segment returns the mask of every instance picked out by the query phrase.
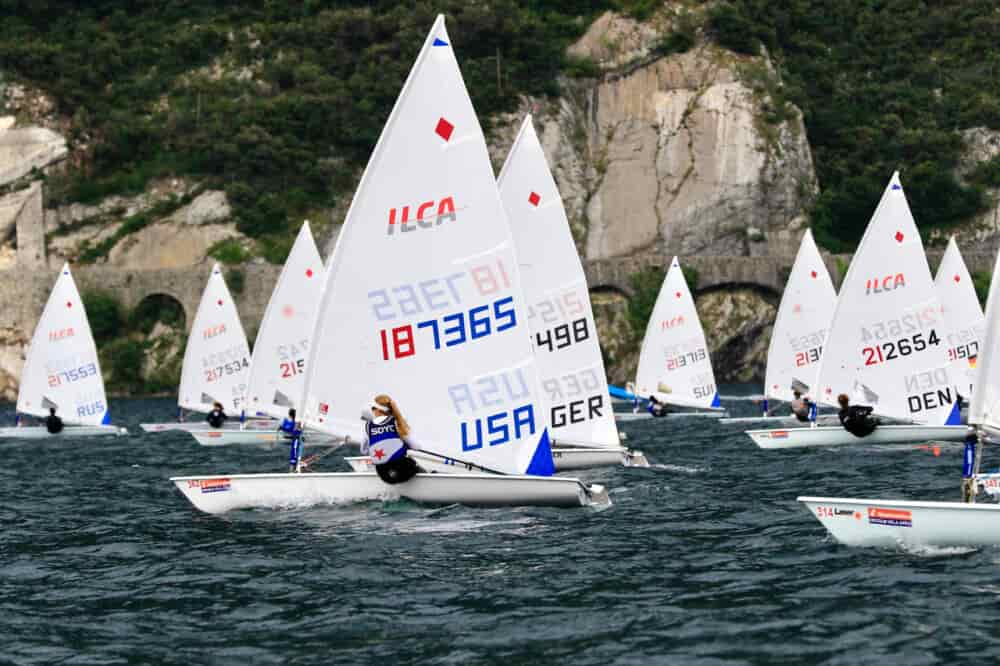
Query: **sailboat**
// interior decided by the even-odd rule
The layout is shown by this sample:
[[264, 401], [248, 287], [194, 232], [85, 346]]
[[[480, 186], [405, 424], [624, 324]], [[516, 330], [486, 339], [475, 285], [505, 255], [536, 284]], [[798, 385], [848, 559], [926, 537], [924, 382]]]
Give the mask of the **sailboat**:
[[969, 412], [969, 423], [975, 427], [966, 443], [962, 489], [966, 502], [919, 501], [892, 499], [859, 499], [803, 496], [797, 498], [824, 526], [838, 542], [853, 546], [893, 547], [899, 544], [918, 547], [983, 546], [1000, 544], [1000, 504], [975, 504], [977, 491], [982, 490], [994, 495], [1000, 482], [1000, 474], [979, 474], [986, 441], [995, 438], [1000, 426], [1000, 280], [996, 279], [1000, 266], [1000, 254], [995, 264], [987, 305], [985, 335]]
[[[240, 414], [244, 408], [244, 397], [250, 364], [250, 355], [246, 337], [234, 302], [227, 287], [219, 265], [215, 263], [212, 269], [191, 328], [184, 357], [178, 399], [179, 411], [187, 410], [206, 414], [212, 410], [214, 402], [219, 402], [231, 417]], [[177, 422], [171, 423], [140, 424], [145, 432], [159, 432], [169, 430], [182, 430], [190, 432], [212, 429], [208, 422]], [[239, 428], [239, 424], [232, 422], [231, 428]]]
[[[622, 447], [612, 408], [585, 275], [574, 243], [558, 189], [533, 126], [531, 116], [526, 116], [498, 178], [497, 183], [511, 229], [528, 307], [527, 318], [531, 328], [531, 339], [540, 372], [542, 389], [552, 435], [552, 453], [557, 472], [604, 465], [649, 466], [643, 454]], [[347, 459], [354, 470], [367, 470], [370, 460], [361, 457]]]
[[852, 403], [871, 406], [876, 414], [907, 423], [903, 425], [882, 425], [861, 440], [839, 426], [746, 431], [760, 448], [785, 448], [860, 443], [900, 443], [931, 440], [963, 440], [966, 429], [960, 425], [960, 410], [948, 363], [947, 340], [951, 325], [945, 317], [933, 283], [922, 243], [897, 173], [893, 173], [861, 241], [840, 290], [837, 306], [822, 354], [817, 382], [818, 401], [835, 407], [838, 394], [848, 394]]
[[[255, 417], [281, 419], [287, 415], [289, 408], [299, 407], [302, 399], [310, 337], [319, 303], [324, 266], [307, 220], [302, 226], [290, 251], [264, 313], [253, 349], [246, 386], [245, 410]], [[204, 445], [250, 444], [272, 444], [287, 441], [282, 433], [277, 432], [275, 422], [269, 422], [270, 427], [201, 429], [190, 432], [197, 442]], [[330, 440], [326, 433], [310, 432], [309, 443]]]
[[959, 395], [969, 398], [976, 381], [978, 354], [985, 330], [985, 318], [971, 277], [954, 238], [951, 236], [935, 277], [935, 288], [944, 309], [944, 317], [951, 323], [952, 328], [947, 337], [947, 345], [952, 377]]
[[[704, 416], [718, 418], [727, 415], [721, 406], [704, 332], [691, 294], [681, 268], [679, 259], [675, 256], [665, 277], [649, 320], [641, 347], [635, 383], [624, 390], [618, 387], [611, 387], [611, 394], [616, 397], [634, 401], [637, 410], [640, 402], [654, 396], [658, 402], [681, 408], [692, 408], [697, 411], [670, 411], [668, 417]], [[649, 413], [637, 412], [630, 415], [617, 415], [618, 420], [631, 420], [635, 418], [653, 418]]]
[[438, 17], [427, 37], [365, 170], [330, 261], [306, 367], [305, 425], [343, 438], [360, 439], [363, 410], [377, 393], [390, 393], [409, 419], [419, 455], [476, 472], [451, 474], [421, 473], [403, 484], [387, 485], [371, 472], [221, 475], [172, 478], [174, 484], [199, 510], [214, 513], [235, 509], [403, 498], [434, 504], [579, 506], [611, 503], [604, 487], [550, 476], [554, 470], [535, 360], [529, 342], [519, 268], [481, 129], [464, 85], [442, 16]]
[[112, 425], [97, 352], [85, 310], [68, 265], [64, 263], [33, 334], [22, 373], [16, 409], [18, 413], [45, 418], [53, 407], [65, 425], [61, 433], [53, 435], [43, 426], [0, 428], [0, 438], [33, 439], [117, 435], [127, 434], [127, 430]]
[[585, 275], [569, 226], [562, 200], [529, 114], [525, 119], [498, 177], [497, 184], [511, 227], [528, 305], [528, 321], [552, 435], [553, 457], [557, 470], [570, 470], [602, 465], [649, 466], [643, 454], [622, 447], [615, 419]]
[[836, 291], [810, 230], [806, 229], [803, 236], [782, 296], [769, 345], [764, 387], [763, 416], [726, 418], [719, 423], [733, 423], [763, 421], [791, 424], [799, 422], [795, 416], [768, 416], [769, 400], [790, 402], [794, 399], [793, 388], [798, 389], [802, 394], [815, 400], [810, 391], [816, 384], [819, 362], [836, 305]]

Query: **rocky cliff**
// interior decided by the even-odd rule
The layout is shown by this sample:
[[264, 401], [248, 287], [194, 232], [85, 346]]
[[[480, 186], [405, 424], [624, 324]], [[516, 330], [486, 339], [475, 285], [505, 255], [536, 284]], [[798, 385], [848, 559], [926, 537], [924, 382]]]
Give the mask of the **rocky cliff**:
[[[665, 266], [673, 255], [782, 256], [791, 264], [805, 221], [806, 210], [817, 193], [817, 182], [801, 113], [792, 107], [774, 115], [768, 89], [781, 84], [767, 57], [737, 56], [702, 40], [683, 53], [661, 54], [658, 47], [674, 27], [670, 16], [648, 25], [606, 12], [569, 51], [571, 55], [598, 64], [600, 76], [563, 82], [564, 95], [555, 100], [526, 99], [521, 111], [532, 113], [564, 200], [582, 259], [628, 261], [654, 258]], [[745, 380], [762, 375], [769, 329], [777, 303], [777, 295], [735, 285], [698, 293], [697, 299], [720, 381]], [[603, 292], [598, 309], [611, 377], [618, 382], [634, 374], [636, 340], [642, 333], [624, 328], [614, 312], [624, 307], [624, 296]], [[501, 162], [515, 131], [520, 114], [512, 114], [497, 134], [493, 157]]]

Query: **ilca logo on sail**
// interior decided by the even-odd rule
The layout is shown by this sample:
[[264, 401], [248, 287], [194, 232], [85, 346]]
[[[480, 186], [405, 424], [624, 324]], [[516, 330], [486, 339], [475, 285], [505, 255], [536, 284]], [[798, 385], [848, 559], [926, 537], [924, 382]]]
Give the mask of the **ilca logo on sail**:
[[[390, 208], [388, 216], [387, 235], [392, 236], [398, 226], [402, 234], [420, 229], [431, 229], [440, 225], [447, 221], [453, 221], [457, 219], [455, 202], [453, 196], [447, 196], [439, 201], [431, 200], [426, 201], [416, 206], [404, 205], [398, 212], [396, 207]], [[415, 210], [415, 214], [411, 219], [411, 208]]]

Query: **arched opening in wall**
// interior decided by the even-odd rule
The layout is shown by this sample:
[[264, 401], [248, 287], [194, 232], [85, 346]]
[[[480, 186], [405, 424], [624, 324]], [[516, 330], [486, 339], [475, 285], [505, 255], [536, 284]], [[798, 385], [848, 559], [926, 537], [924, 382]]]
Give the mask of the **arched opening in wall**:
[[695, 294], [696, 305], [711, 355], [716, 381], [720, 383], [762, 381], [766, 362], [766, 357], [780, 296], [768, 287], [755, 284], [726, 284], [699, 291]]
[[182, 331], [186, 330], [186, 319], [183, 306], [179, 300], [168, 294], [157, 293], [144, 297], [133, 310], [130, 316], [130, 328], [146, 335], [151, 334], [158, 323], [166, 327]]

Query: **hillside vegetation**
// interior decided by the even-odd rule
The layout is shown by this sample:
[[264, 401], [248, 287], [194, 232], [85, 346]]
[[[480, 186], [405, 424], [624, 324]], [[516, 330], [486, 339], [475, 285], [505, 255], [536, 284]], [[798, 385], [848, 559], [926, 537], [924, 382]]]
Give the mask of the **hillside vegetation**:
[[[227, 192], [240, 230], [258, 240], [270, 260], [283, 260], [293, 221], [348, 199], [435, 14], [444, 12], [466, 81], [485, 125], [495, 112], [514, 109], [520, 94], [557, 95], [559, 75], [590, 76], [598, 73], [593, 64], [565, 58], [565, 49], [601, 11], [611, 8], [644, 20], [655, 16], [665, 3], [648, 1], [500, 0], [488, 3], [451, 0], [436, 2], [236, 2], [220, 0], [58, 2], [54, 0], [0, 0], [0, 77], [23, 80], [51, 94], [62, 116], [72, 119], [71, 145], [85, 148], [86, 159], [48, 189], [55, 202], [93, 202], [107, 195], [141, 192], [152, 177], [187, 176]], [[701, 32], [736, 52], [755, 53], [766, 46], [785, 85], [774, 92], [777, 107], [789, 101], [803, 110], [822, 190], [812, 217], [819, 241], [832, 250], [848, 250], [856, 243], [892, 170], [899, 167], [921, 226], [953, 226], [984, 207], [983, 185], [1000, 185], [1000, 164], [984, 164], [965, 185], [953, 174], [963, 147], [960, 130], [978, 125], [1000, 130], [1000, 53], [993, 46], [1000, 29], [1000, 14], [991, 0], [938, 3], [903, 0], [734, 0], [710, 3], [687, 0], [678, 4], [708, 16]], [[664, 53], [691, 48], [697, 26], [688, 25], [664, 37]]]

